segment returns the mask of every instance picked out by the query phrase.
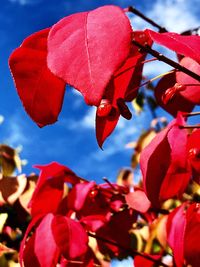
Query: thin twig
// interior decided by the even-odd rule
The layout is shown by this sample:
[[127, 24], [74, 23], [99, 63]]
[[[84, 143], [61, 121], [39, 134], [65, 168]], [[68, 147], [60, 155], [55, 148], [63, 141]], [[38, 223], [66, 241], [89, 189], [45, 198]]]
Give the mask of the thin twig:
[[184, 113], [182, 114], [184, 117], [188, 117], [200, 115], [200, 112], [199, 111], [197, 112]]
[[155, 259], [147, 254], [136, 251], [128, 247], [126, 247], [112, 240], [109, 240], [103, 237], [101, 237], [97, 235], [90, 232], [88, 232], [88, 234], [89, 236], [101, 241], [115, 246], [125, 251], [130, 253], [133, 257], [134, 256], [138, 255], [149, 260], [153, 262], [158, 266], [168, 267], [169, 266], [159, 260]]
[[139, 47], [141, 51], [148, 53], [155, 57], [160, 61], [164, 62], [169, 65], [178, 70], [183, 72], [193, 78], [200, 82], [200, 76], [197, 74], [184, 67], [176, 62], [164, 56], [164, 55], [153, 49], [149, 46], [148, 45], [144, 45], [144, 46], [138, 42], [134, 40], [132, 40], [132, 43], [138, 47]]
[[168, 32], [167, 29], [161, 26], [155, 22], [151, 19], [146, 16], [134, 7], [133, 6], [129, 6], [131, 7], [128, 7], [128, 11], [138, 16], [153, 26], [157, 28], [158, 28], [159, 32], [161, 33]]

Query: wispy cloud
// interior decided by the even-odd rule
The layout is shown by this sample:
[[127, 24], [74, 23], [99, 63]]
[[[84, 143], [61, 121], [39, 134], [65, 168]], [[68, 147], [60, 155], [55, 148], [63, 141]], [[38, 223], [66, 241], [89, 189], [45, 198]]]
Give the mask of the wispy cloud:
[[39, 4], [37, 3], [41, 2], [41, 0], [8, 0], [9, 2], [21, 5], [23, 6], [33, 4]]
[[26, 131], [21, 122], [20, 118], [20, 114], [17, 114], [10, 117], [7, 117], [4, 124], [2, 126], [1, 139], [3, 139], [3, 142], [6, 143], [11, 146], [16, 147], [20, 145], [23, 145], [21, 146], [28, 144], [30, 141], [26, 135]]

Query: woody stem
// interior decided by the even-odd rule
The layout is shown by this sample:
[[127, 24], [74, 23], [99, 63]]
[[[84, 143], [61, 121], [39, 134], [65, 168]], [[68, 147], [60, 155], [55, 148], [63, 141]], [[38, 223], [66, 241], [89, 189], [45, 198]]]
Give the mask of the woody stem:
[[164, 32], [168, 32], [167, 29], [161, 26], [155, 22], [151, 19], [146, 16], [134, 7], [133, 6], [129, 6], [131, 7], [128, 7], [128, 11], [138, 16], [150, 24], [155, 27], [159, 30], [159, 32], [163, 33]]
[[144, 46], [138, 42], [134, 40], [132, 40], [132, 43], [138, 47], [139, 47], [141, 52], [145, 52], [150, 54], [155, 57], [160, 61], [162, 61], [174, 68], [182, 72], [183, 72], [193, 78], [200, 82], [200, 76], [197, 74], [193, 72], [176, 62], [166, 57], [160, 53], [153, 49], [149, 46], [148, 45], [144, 45]]

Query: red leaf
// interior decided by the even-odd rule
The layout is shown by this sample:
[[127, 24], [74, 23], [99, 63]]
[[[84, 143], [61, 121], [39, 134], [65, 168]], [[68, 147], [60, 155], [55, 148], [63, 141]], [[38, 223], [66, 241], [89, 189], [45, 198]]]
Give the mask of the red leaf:
[[196, 182], [200, 184], [200, 129], [196, 129], [198, 130], [194, 130], [190, 136], [189, 136], [187, 145], [188, 157], [189, 163], [191, 164], [193, 173], [193, 178]]
[[175, 117], [177, 115], [178, 111], [187, 112], [191, 112], [194, 107], [194, 104], [189, 101], [180, 94], [180, 92], [176, 91], [169, 101], [166, 103], [165, 104], [164, 99], [166, 95], [169, 90], [167, 89], [173, 88], [174, 84], [175, 86], [176, 80], [175, 73], [171, 73], [166, 75], [160, 80], [155, 88], [155, 91], [154, 91], [156, 99], [159, 105], [160, 106], [168, 112]]
[[[96, 121], [96, 133], [97, 141], [100, 147], [101, 147], [108, 136], [112, 133], [116, 126], [120, 116], [120, 112], [118, 104], [118, 99], [123, 99], [126, 101], [132, 101], [136, 97], [142, 77], [142, 70], [143, 66], [142, 62], [147, 54], [142, 54], [138, 52], [138, 48], [132, 46], [131, 51], [128, 58], [123, 65], [123, 66], [118, 69], [115, 73], [112, 80], [111, 80], [106, 89], [104, 96], [104, 98], [108, 100], [112, 106], [111, 112], [106, 116], [98, 116], [98, 110], [97, 108]], [[135, 35], [139, 34], [138, 32], [134, 32]]]
[[[31, 208], [31, 212], [32, 216], [36, 216], [38, 214], [46, 214], [50, 212], [55, 213], [59, 207], [62, 200], [64, 188], [64, 182], [68, 182], [78, 179], [76, 175], [72, 171], [66, 167], [55, 162], [42, 166], [37, 166], [41, 171], [37, 184], [36, 188], [34, 192], [31, 200], [29, 204]], [[50, 199], [52, 201], [46, 201]]]
[[131, 208], [143, 213], [147, 211], [149, 208], [151, 204], [146, 195], [143, 191], [139, 190], [136, 190], [136, 191], [128, 193], [125, 197], [127, 203]]
[[62, 105], [65, 89], [65, 84], [62, 80], [58, 78], [48, 69], [46, 60], [47, 56], [47, 37], [49, 32], [49, 28], [33, 34], [24, 40], [21, 46], [14, 51], [11, 55], [9, 59], [9, 63], [10, 67], [15, 83], [19, 96], [23, 104], [25, 109], [31, 118], [41, 127], [45, 125], [54, 123], [57, 119], [62, 107]]
[[70, 192], [68, 196], [68, 207], [71, 209], [75, 211], [77, 211], [81, 210], [85, 203], [87, 197], [90, 192], [95, 185], [95, 182], [93, 181], [86, 183], [80, 183], [75, 185]]
[[[195, 79], [189, 76], [182, 72], [177, 72], [176, 75], [176, 79], [179, 84], [181, 84], [186, 85], [184, 90], [181, 90], [180, 93], [184, 98], [192, 102], [192, 103], [200, 105], [200, 83]], [[190, 58], [186, 57], [184, 57], [180, 62], [181, 65], [199, 75], [200, 75], [200, 66], [197, 62]]]
[[199, 267], [200, 265], [200, 245], [199, 247], [200, 239], [200, 207], [199, 203], [193, 203], [188, 209], [186, 215], [186, 221], [187, 221], [185, 230], [184, 245], [184, 253], [187, 264], [189, 264], [193, 267]]
[[87, 230], [88, 231], [96, 232], [99, 228], [103, 226], [108, 220], [106, 216], [104, 215], [98, 214], [96, 215], [92, 215], [86, 216], [82, 218], [81, 219], [80, 221], [83, 225], [84, 223], [84, 226]]
[[73, 86], [82, 93], [87, 104], [92, 105], [99, 105], [107, 85], [113, 74], [123, 63], [129, 54], [131, 42], [131, 27], [127, 17], [121, 8], [111, 5], [101, 7], [89, 12], [78, 13], [64, 18], [54, 25], [50, 31], [48, 42], [48, 47], [49, 51], [48, 56], [48, 65], [53, 73], [65, 80], [65, 82]]
[[159, 206], [159, 202], [165, 200], [174, 196], [182, 194], [186, 187], [189, 181], [190, 177], [190, 171], [187, 164], [186, 152], [187, 134], [186, 129], [180, 129], [178, 125], [184, 125], [183, 118], [178, 116], [176, 120], [172, 121], [167, 128], [157, 135], [152, 141], [143, 151], [140, 159], [144, 182], [144, 186], [147, 196], [154, 206]]
[[[166, 128], [166, 129], [159, 133], [157, 135], [151, 142], [142, 152], [140, 158], [141, 169], [143, 176], [143, 180], [144, 188], [148, 198], [154, 206], [159, 206], [159, 195], [160, 189], [163, 179], [163, 177], [167, 171], [168, 167], [170, 163], [170, 148], [166, 137], [169, 130], [169, 128]], [[158, 160], [159, 157], [159, 162]]]
[[45, 267], [52, 267], [56, 266], [57, 262], [58, 262], [59, 252], [58, 248], [54, 240], [54, 237], [52, 231], [52, 224], [54, 220], [54, 218], [53, 214], [47, 214], [43, 219], [37, 228], [35, 234], [35, 240], [34, 251], [40, 264], [40, 266]]
[[171, 212], [168, 218], [167, 224], [167, 228], [168, 242], [173, 251], [174, 256], [177, 267], [182, 267], [184, 262], [184, 237], [186, 222], [185, 214], [184, 209], [185, 209], [185, 205], [183, 205], [173, 210], [175, 211]]
[[195, 35], [187, 36], [186, 36], [171, 32], [164, 33], [160, 33], [147, 29], [145, 32], [148, 34], [153, 41], [174, 51], [178, 54], [180, 54], [191, 58], [199, 62], [200, 62], [200, 36]]
[[79, 222], [77, 222], [69, 218], [60, 215], [56, 215], [58, 216], [55, 216], [52, 222], [52, 229], [54, 238], [57, 245], [58, 246], [61, 253], [66, 259], [73, 259], [82, 255], [86, 252], [88, 247], [87, 245], [88, 241], [88, 237], [85, 231]]
[[[138, 255], [134, 257], [134, 266], [137, 267], [143, 267], [141, 266], [149, 267], [153, 267], [155, 264], [155, 262], [145, 258], [139, 255]], [[153, 259], [158, 260], [162, 257], [159, 255], [150, 255]]]

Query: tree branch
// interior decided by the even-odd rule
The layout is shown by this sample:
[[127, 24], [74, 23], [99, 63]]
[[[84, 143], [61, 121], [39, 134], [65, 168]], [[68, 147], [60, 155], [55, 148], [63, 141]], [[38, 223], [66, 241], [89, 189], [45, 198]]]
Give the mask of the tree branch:
[[141, 49], [140, 50], [140, 51], [148, 53], [157, 58], [158, 60], [163, 62], [178, 70], [183, 72], [196, 80], [200, 82], [200, 76], [197, 74], [182, 66], [178, 63], [166, 57], [162, 54], [153, 49], [148, 45], [144, 45], [144, 46], [138, 42], [134, 40], [132, 40], [132, 43]]
[[131, 7], [128, 7], [128, 11], [138, 16], [153, 26], [157, 28], [158, 28], [159, 32], [161, 33], [168, 32], [167, 29], [161, 26], [155, 22], [151, 19], [147, 17], [142, 13], [134, 7], [133, 6], [129, 6]]

